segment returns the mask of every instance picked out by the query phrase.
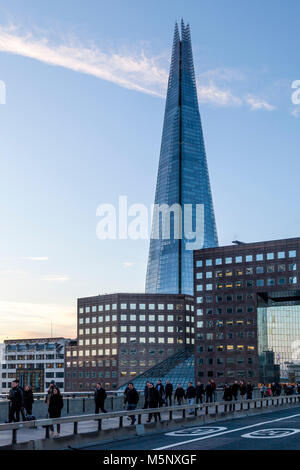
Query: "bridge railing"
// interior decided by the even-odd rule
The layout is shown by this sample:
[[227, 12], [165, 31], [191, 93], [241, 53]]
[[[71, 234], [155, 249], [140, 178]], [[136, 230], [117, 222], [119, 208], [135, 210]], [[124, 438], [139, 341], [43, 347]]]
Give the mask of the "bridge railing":
[[[151, 413], [160, 413], [164, 415], [164, 422], [178, 419], [178, 412], [183, 419], [187, 418], [187, 412], [192, 410], [194, 416], [201, 415], [207, 416], [212, 415], [216, 418], [228, 414], [235, 412], [243, 414], [244, 411], [255, 409], [263, 411], [267, 408], [278, 407], [286, 405], [296, 405], [300, 403], [300, 395], [292, 395], [290, 396], [271, 397], [225, 402], [221, 402], [197, 404], [190, 404], [150, 409], [139, 409], [127, 411], [108, 412], [101, 414], [95, 414], [72, 416], [50, 419], [41, 419], [34, 421], [28, 421], [20, 423], [16, 423], [0, 424], [0, 433], [6, 431], [11, 431], [11, 444], [17, 444], [17, 434], [20, 429], [32, 429], [40, 426], [45, 428], [45, 439], [50, 439], [50, 427], [56, 425], [73, 424], [73, 430], [72, 435], [78, 435], [78, 423], [90, 421], [97, 421], [99, 433], [103, 428], [103, 421], [114, 418], [118, 418], [118, 427], [123, 428], [123, 422], [124, 418], [134, 415], [137, 417], [137, 424], [142, 424], [142, 417], [148, 416]], [[177, 417], [173, 417], [174, 413], [177, 413]], [[166, 420], [165, 415], [168, 415]]]

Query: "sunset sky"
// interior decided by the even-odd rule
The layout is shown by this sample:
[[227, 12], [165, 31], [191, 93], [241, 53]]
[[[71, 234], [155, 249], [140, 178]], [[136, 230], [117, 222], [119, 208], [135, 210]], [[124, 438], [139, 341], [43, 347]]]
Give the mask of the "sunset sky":
[[117, 204], [119, 195], [127, 195], [129, 203], [153, 204], [174, 23], [182, 18], [190, 23], [199, 100], [220, 245], [230, 244], [232, 240], [256, 241], [299, 236], [300, 106], [292, 103], [292, 82], [300, 79], [299, 58], [299, 25], [300, 3], [296, 0], [290, 0], [285, 6], [281, 0], [227, 0], [203, 1], [85, 0], [3, 0], [0, 5], [0, 79], [6, 86], [6, 104], [0, 104], [0, 179], [1, 183], [0, 280], [0, 339], [49, 336], [52, 322], [54, 336], [76, 337], [76, 298], [120, 291], [143, 292], [149, 240], [100, 240], [96, 237], [97, 207], [103, 203]]

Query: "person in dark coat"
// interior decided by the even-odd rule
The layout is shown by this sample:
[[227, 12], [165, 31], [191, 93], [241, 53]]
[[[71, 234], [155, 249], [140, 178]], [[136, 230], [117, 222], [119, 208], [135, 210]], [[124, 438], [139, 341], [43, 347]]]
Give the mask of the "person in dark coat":
[[30, 415], [32, 415], [32, 411], [34, 400], [33, 393], [31, 388], [28, 384], [25, 388], [23, 395], [23, 402], [24, 406], [27, 416]]
[[[185, 397], [188, 401], [189, 404], [193, 405], [195, 402], [196, 394], [196, 390], [191, 381], [188, 383], [188, 387], [186, 391]], [[189, 411], [189, 414], [194, 414], [194, 410], [192, 407]]]
[[244, 381], [241, 381], [240, 384], [240, 392], [242, 400], [244, 400], [244, 399], [246, 392], [246, 385]]
[[19, 422], [20, 420], [20, 415], [21, 409], [23, 405], [23, 395], [20, 388], [18, 386], [15, 380], [11, 384], [11, 388], [10, 390], [8, 399], [10, 400], [9, 418], [8, 421], [9, 423], [14, 422]]
[[173, 386], [170, 382], [169, 380], [166, 381], [165, 392], [166, 404], [168, 407], [168, 400], [169, 402], [169, 406], [172, 406], [172, 400], [173, 390]]
[[[135, 410], [139, 400], [139, 395], [137, 391], [134, 387], [133, 383], [129, 383], [124, 393], [124, 405], [125, 407], [127, 403], [127, 410]], [[136, 419], [135, 415], [129, 416], [130, 420], [131, 418], [131, 425], [135, 424]]]
[[58, 388], [56, 385], [56, 384], [55, 380], [51, 380], [49, 388], [47, 392], [46, 399], [45, 397], [45, 402], [48, 406], [49, 408], [50, 398], [51, 396], [55, 387]]
[[178, 405], [181, 405], [185, 396], [185, 392], [183, 388], [182, 388], [180, 384], [178, 384], [176, 389], [175, 392], [174, 396], [174, 400], [177, 400]]
[[144, 400], [145, 398], [143, 409], [147, 409], [149, 406], [149, 401], [148, 397], [149, 391], [149, 383], [147, 380], [144, 390]]
[[156, 388], [159, 394], [159, 406], [160, 408], [163, 404], [165, 399], [165, 392], [164, 387], [161, 380], [158, 380], [158, 382], [155, 388]]
[[[64, 405], [62, 396], [58, 387], [54, 387], [51, 395], [49, 401], [48, 413], [50, 419], [59, 418], [61, 417], [61, 412], [63, 408]], [[54, 427], [52, 424], [50, 427], [50, 437], [54, 437]], [[60, 433], [60, 424], [57, 424], [57, 433], [55, 437], [59, 437]]]
[[209, 381], [206, 386], [205, 390], [206, 396], [206, 403], [210, 402], [211, 404], [213, 401], [213, 387], [210, 381]]
[[[148, 394], [149, 409], [156, 408], [159, 406], [160, 396], [159, 391], [154, 387], [153, 383], [149, 383]], [[155, 422], [157, 422], [157, 417], [161, 422], [161, 417], [160, 413], [149, 413], [148, 419], [147, 422], [151, 422], [152, 418], [153, 414], [154, 416]]]
[[233, 393], [232, 392], [232, 387], [228, 385], [230, 384], [225, 384], [224, 388], [223, 399], [225, 401], [232, 401], [232, 397]]
[[246, 397], [247, 401], [248, 399], [252, 399], [253, 387], [250, 381], [249, 381], [246, 386]]
[[238, 393], [240, 388], [239, 385], [237, 381], [235, 381], [231, 387], [232, 393], [232, 395], [235, 401], [236, 400], [238, 399]]
[[104, 403], [107, 397], [107, 394], [101, 383], [97, 383], [96, 388], [94, 393], [95, 409], [95, 414], [97, 414], [99, 413], [99, 409], [102, 409], [100, 410], [104, 413], [108, 412], [104, 409]]
[[196, 403], [198, 404], [200, 400], [201, 405], [203, 402], [203, 396], [205, 393], [204, 385], [200, 382], [202, 381], [197, 381], [196, 390]]

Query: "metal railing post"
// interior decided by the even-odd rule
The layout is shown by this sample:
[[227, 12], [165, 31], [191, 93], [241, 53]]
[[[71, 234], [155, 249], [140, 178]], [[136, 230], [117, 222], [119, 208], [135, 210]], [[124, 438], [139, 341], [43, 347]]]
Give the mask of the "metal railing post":
[[45, 438], [48, 439], [50, 438], [50, 426], [48, 425], [46, 425], [45, 432]]
[[76, 435], [78, 434], [78, 422], [76, 421], [75, 420], [74, 425], [73, 434]]
[[102, 419], [99, 419], [98, 422], [98, 431], [101, 431], [102, 429]]
[[12, 444], [16, 444], [17, 442], [17, 429], [13, 429], [12, 432]]

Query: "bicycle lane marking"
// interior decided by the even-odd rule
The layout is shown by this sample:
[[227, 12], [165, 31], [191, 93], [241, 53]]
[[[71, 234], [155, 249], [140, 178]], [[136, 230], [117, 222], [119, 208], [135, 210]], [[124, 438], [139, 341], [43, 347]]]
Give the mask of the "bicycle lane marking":
[[228, 434], [249, 429], [256, 427], [261, 426], [275, 422], [281, 421], [289, 419], [300, 416], [300, 412], [299, 414], [292, 415], [285, 417], [281, 418], [277, 418], [273, 420], [261, 422], [251, 425], [224, 431], [193, 439], [183, 441], [174, 443], [169, 445], [153, 449], [154, 450], [163, 450], [194, 442], [195, 442], [206, 439], [210, 439], [214, 437], [219, 437], [219, 436]]

